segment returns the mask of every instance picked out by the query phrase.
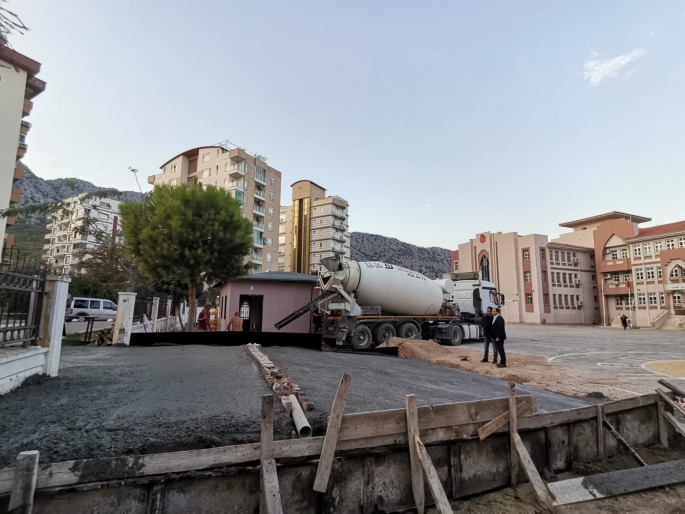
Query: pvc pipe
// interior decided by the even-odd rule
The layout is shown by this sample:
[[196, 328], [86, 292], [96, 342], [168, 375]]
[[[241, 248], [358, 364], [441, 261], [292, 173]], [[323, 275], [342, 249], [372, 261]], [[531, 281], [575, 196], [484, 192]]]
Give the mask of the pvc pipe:
[[291, 415], [296, 427], [299, 437], [304, 438], [311, 437], [312, 433], [312, 430], [297, 398], [295, 395], [289, 395], [288, 398], [291, 404]]

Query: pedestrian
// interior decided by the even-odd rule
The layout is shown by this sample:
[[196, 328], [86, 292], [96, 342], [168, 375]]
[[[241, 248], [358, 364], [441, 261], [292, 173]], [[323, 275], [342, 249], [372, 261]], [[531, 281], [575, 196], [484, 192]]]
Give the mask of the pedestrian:
[[627, 328], [627, 318], [625, 314], [622, 314], [621, 317], [621, 324], [625, 331]]
[[198, 330], [203, 331], [208, 331], [209, 329], [210, 316], [211, 316], [210, 312], [211, 302], [206, 302], [203, 309], [200, 313], [198, 317]]
[[502, 368], [506, 367], [506, 356], [504, 348], [504, 343], [506, 339], [505, 322], [500, 312], [500, 308], [494, 308], [495, 314], [492, 323], [492, 330], [491, 337], [494, 338], [500, 360], [500, 362], [496, 367]]
[[485, 363], [489, 362], [488, 358], [489, 354], [489, 348], [492, 342], [493, 356], [493, 363], [497, 363], [498, 352], [494, 341], [491, 337], [492, 329], [493, 311], [492, 307], [488, 307], [485, 315], [483, 319], [483, 325], [481, 330], [481, 334], [484, 339], [484, 357], [481, 362]]
[[235, 312], [233, 317], [230, 319], [227, 327], [227, 331], [242, 331], [243, 329], [243, 319], [240, 317], [238, 312]]

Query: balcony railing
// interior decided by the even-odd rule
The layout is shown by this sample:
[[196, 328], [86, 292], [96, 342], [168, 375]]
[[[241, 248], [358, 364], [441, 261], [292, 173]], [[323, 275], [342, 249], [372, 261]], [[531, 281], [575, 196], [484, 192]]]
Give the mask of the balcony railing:
[[254, 196], [259, 197], [257, 198], [265, 199], [265, 191], [256, 189], [254, 191]]
[[346, 216], [344, 212], [340, 210], [333, 208], [331, 211], [331, 213], [335, 216], [345, 218]]
[[264, 207], [260, 206], [255, 204], [253, 207], [253, 211], [263, 215], [265, 212], [265, 211]]
[[333, 220], [332, 225], [337, 228], [343, 229], [345, 228], [344, 223], [336, 220]]
[[264, 223], [259, 221], [253, 221], [253, 227], [259, 230], [263, 231], [264, 229]]
[[245, 174], [244, 168], [242, 164], [232, 164], [229, 168], [229, 175], [232, 177], [238, 178], [239, 177], [243, 177]]
[[265, 186], [266, 182], [266, 175], [265, 173], [261, 173], [258, 171], [256, 171], [255, 174], [255, 180], [264, 184]]
[[237, 180], [230, 180], [227, 185], [227, 189], [234, 190], [232, 189], [240, 190], [244, 190], [244, 182], [241, 180], [235, 181]]
[[254, 262], [258, 263], [262, 263], [262, 257], [261, 255], [253, 254], [251, 256], [251, 261]]
[[340, 241], [345, 241], [345, 237], [342, 234], [334, 233], [332, 237], [333, 237], [333, 239]]
[[335, 252], [345, 253], [345, 249], [344, 249], [343, 245], [332, 244], [332, 250]]

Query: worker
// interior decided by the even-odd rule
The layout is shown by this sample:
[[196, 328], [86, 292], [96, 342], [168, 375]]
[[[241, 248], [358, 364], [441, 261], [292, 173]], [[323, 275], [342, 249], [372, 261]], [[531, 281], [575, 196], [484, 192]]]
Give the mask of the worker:
[[492, 307], [488, 307], [485, 315], [483, 319], [483, 325], [481, 329], [481, 334], [484, 339], [484, 357], [481, 362], [485, 363], [489, 362], [488, 358], [490, 345], [492, 342], [493, 354], [493, 363], [497, 364], [498, 351], [495, 343], [491, 336], [492, 330], [493, 312]]
[[211, 303], [206, 302], [203, 309], [200, 313], [198, 317], [198, 330], [203, 331], [209, 331], [210, 311]]
[[243, 329], [243, 319], [240, 317], [238, 312], [235, 312], [234, 315], [229, 321], [227, 328], [228, 331], [242, 331]]
[[492, 323], [492, 333], [491, 337], [494, 338], [501, 363], [497, 364], [498, 369], [506, 367], [506, 355], [504, 349], [504, 344], [506, 339], [505, 322], [500, 313], [500, 308], [494, 308], [495, 314]]

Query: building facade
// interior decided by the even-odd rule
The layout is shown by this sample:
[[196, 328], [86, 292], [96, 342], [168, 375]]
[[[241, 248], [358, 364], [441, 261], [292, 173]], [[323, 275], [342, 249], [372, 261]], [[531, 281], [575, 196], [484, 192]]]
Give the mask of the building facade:
[[253, 222], [253, 250], [249, 260], [255, 265], [253, 272], [272, 271], [277, 270], [277, 232], [279, 224], [281, 193], [281, 172], [266, 164], [266, 158], [259, 155], [250, 155], [240, 148], [230, 148], [225, 144], [195, 148], [176, 156], [161, 166], [162, 173], [148, 177], [148, 183], [155, 185], [177, 185], [198, 182], [204, 185], [211, 185], [225, 189], [242, 203], [243, 217]]
[[[45, 236], [47, 243], [42, 247], [45, 251], [43, 258], [49, 268], [61, 274], [69, 274], [74, 270], [78, 270], [81, 264], [90, 257], [90, 252], [99, 245], [99, 238], [92, 234], [95, 231], [109, 234], [116, 239], [119, 226], [119, 214], [118, 209], [121, 202], [116, 200], [107, 198], [103, 199], [94, 198], [83, 200], [83, 194], [64, 200], [66, 209], [54, 215], [46, 227], [48, 232]], [[86, 219], [90, 220], [89, 224], [84, 223]], [[89, 230], [90, 225], [95, 228]]]
[[[24, 175], [24, 168], [20, 161], [26, 153], [28, 147], [26, 137], [32, 125], [25, 119], [33, 110], [33, 99], [45, 89], [45, 82], [37, 78], [41, 64], [9, 48], [4, 39], [0, 36], [0, 209], [4, 209], [17, 202], [21, 195], [21, 190], [13, 185]], [[6, 233], [6, 226], [16, 223], [16, 217], [0, 218], [0, 251], [2, 246], [11, 247], [15, 236]]]
[[347, 201], [337, 196], [326, 196], [326, 189], [308, 180], [301, 180], [292, 185], [293, 202], [291, 207], [282, 208], [279, 229], [279, 271], [289, 271], [299, 273], [314, 274], [327, 270], [319, 263], [322, 258], [335, 257], [350, 260], [349, 206]]

